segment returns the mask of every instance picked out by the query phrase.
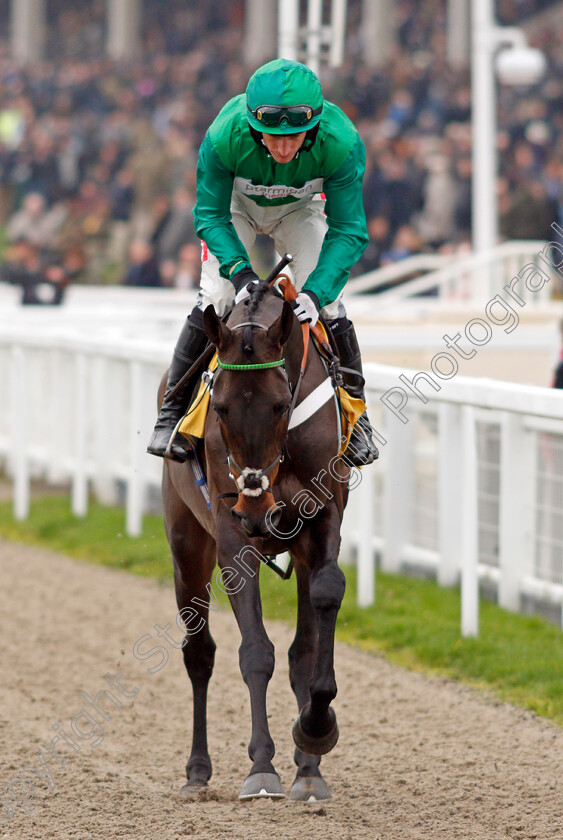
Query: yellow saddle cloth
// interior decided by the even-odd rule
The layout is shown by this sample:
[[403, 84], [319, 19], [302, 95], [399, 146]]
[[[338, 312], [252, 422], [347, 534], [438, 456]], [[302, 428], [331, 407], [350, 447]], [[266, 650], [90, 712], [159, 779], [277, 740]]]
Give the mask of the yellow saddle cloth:
[[[202, 377], [196, 396], [191, 405], [179, 428], [179, 432], [188, 437], [203, 438], [205, 424], [209, 408], [210, 398], [210, 393], [207, 383], [207, 377]], [[344, 388], [339, 386], [339, 402], [341, 409], [340, 413], [342, 426], [340, 454], [346, 450], [354, 426], [358, 419], [366, 410], [366, 405], [363, 400], [350, 396]], [[208, 367], [208, 373], [213, 374], [217, 367], [217, 354], [215, 353]]]

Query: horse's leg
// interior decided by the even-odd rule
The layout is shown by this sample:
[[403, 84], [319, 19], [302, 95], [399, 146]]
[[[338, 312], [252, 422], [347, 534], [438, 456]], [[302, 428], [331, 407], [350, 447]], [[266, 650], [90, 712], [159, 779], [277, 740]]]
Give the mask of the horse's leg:
[[316, 616], [318, 631], [318, 645], [310, 688], [310, 703], [306, 704], [294, 724], [293, 733], [294, 740], [299, 749], [310, 755], [323, 755], [334, 747], [338, 739], [338, 730], [335, 714], [330, 704], [337, 692], [334, 670], [334, 637], [336, 620], [345, 589], [345, 578], [337, 562], [340, 543], [340, 531], [341, 517], [334, 503], [326, 506], [311, 523], [308, 552], [311, 571], [310, 590], [310, 600]]
[[[304, 563], [298, 563], [295, 568], [297, 580], [298, 606], [296, 633], [288, 652], [290, 681], [300, 712], [310, 701], [310, 684], [317, 652], [318, 636], [317, 620], [310, 599], [310, 571]], [[294, 755], [297, 772], [290, 794], [291, 800], [310, 801], [330, 798], [330, 791], [321, 775], [319, 767], [320, 757], [307, 754], [296, 747]]]
[[173, 558], [176, 599], [186, 630], [183, 646], [184, 663], [192, 685], [193, 697], [193, 727], [191, 752], [186, 767], [187, 783], [181, 788], [181, 793], [190, 793], [206, 785], [213, 772], [207, 744], [207, 695], [208, 685], [213, 669], [216, 646], [209, 630], [208, 615], [209, 592], [207, 588], [210, 581], [215, 562], [215, 542], [185, 505], [166, 476], [164, 486], [165, 527]]
[[249, 690], [250, 698], [252, 730], [248, 750], [252, 765], [250, 772], [244, 784], [239, 799], [249, 799], [264, 796], [280, 798], [285, 795], [278, 776], [272, 763], [275, 747], [269, 731], [266, 703], [267, 687], [273, 673], [275, 661], [273, 644], [267, 635], [263, 622], [258, 580], [260, 560], [247, 551], [238, 564], [235, 559], [245, 547], [237, 535], [232, 533], [230, 513], [220, 511], [217, 520], [217, 533], [222, 535], [221, 544], [218, 548], [218, 558], [224, 580], [229, 579], [229, 584], [225, 586], [241, 635], [241, 643], [239, 649], [239, 663], [242, 676]]

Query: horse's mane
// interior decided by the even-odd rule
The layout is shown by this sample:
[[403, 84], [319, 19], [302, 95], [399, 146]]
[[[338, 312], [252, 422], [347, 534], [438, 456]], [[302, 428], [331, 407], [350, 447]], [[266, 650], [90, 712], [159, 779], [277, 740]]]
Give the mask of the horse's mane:
[[[252, 322], [264, 298], [271, 288], [267, 281], [260, 281], [259, 283], [252, 286], [250, 293], [247, 310], [248, 320]], [[254, 351], [253, 342], [253, 333], [252, 326], [246, 326], [243, 331], [242, 338], [242, 348], [245, 353], [252, 355]]]
[[261, 281], [257, 284], [254, 284], [251, 290], [248, 308], [248, 314], [250, 321], [256, 312], [265, 295], [270, 289], [270, 284], [266, 281]]

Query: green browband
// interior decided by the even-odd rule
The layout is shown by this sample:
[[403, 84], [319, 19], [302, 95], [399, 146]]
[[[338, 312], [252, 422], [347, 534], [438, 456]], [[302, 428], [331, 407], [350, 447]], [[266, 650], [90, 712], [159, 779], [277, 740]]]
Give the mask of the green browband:
[[284, 364], [285, 361], [282, 357], [282, 359], [270, 362], [249, 364], [228, 364], [224, 363], [219, 359], [217, 359], [218, 366], [227, 370], [260, 370], [272, 368], [280, 366]]

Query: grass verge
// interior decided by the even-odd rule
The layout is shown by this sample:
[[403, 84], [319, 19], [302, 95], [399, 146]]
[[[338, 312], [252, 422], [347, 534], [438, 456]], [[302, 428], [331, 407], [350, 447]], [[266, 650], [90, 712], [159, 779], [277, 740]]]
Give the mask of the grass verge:
[[[355, 569], [345, 568], [348, 584], [337, 627], [337, 638], [368, 651], [384, 653], [390, 661], [414, 670], [454, 678], [563, 724], [563, 631], [539, 618], [512, 614], [488, 602], [481, 601], [479, 639], [463, 639], [460, 634], [460, 590], [443, 588], [430, 581], [377, 573], [377, 602], [372, 608], [360, 609], [356, 606]], [[22, 523], [14, 521], [10, 503], [0, 503], [0, 537], [49, 548], [74, 557], [160, 579], [171, 579], [171, 564], [161, 518], [148, 515], [144, 521], [144, 535], [138, 539], [125, 536], [123, 510], [91, 504], [88, 516], [80, 520], [71, 515], [68, 497], [48, 496], [33, 500], [30, 518]], [[264, 569], [261, 575], [261, 588], [265, 617], [294, 622], [296, 611], [295, 580], [286, 582]]]

